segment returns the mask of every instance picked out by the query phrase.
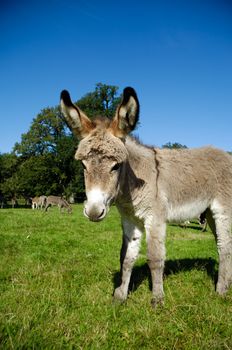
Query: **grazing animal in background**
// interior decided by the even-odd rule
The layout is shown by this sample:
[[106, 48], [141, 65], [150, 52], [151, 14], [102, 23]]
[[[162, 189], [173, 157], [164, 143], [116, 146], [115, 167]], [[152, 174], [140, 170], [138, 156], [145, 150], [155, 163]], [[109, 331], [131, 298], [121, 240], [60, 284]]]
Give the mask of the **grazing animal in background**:
[[47, 211], [50, 206], [54, 206], [55, 205], [59, 207], [60, 212], [63, 210], [61, 209], [66, 209], [68, 213], [71, 213], [72, 211], [72, 209], [68, 202], [63, 198], [58, 196], [56, 196], [50, 195], [52, 196], [48, 196], [46, 199], [45, 211]]
[[[201, 231], [204, 232], [207, 230], [207, 221], [206, 217], [207, 211], [205, 210], [204, 212], [199, 215], [197, 219], [198, 223], [201, 227]], [[186, 229], [191, 223], [189, 220], [184, 221], [186, 222], [180, 223], [180, 227], [182, 227]]]
[[46, 204], [47, 196], [43, 195], [42, 194], [39, 198], [38, 203], [38, 208], [42, 209], [45, 208]]
[[202, 230], [200, 231], [205, 232], [207, 229], [207, 221], [206, 214], [207, 216], [207, 211], [205, 211], [199, 215], [198, 221], [202, 228]]
[[216, 238], [219, 257], [219, 270], [216, 291], [222, 295], [227, 291], [232, 281], [232, 240], [231, 231], [232, 209], [232, 157], [225, 152], [209, 147], [194, 149], [160, 149], [145, 146], [127, 135], [136, 127], [139, 115], [139, 104], [136, 92], [131, 87], [124, 89], [122, 101], [118, 107], [115, 116], [112, 121], [103, 118], [91, 120], [76, 106], [72, 102], [69, 94], [65, 89], [61, 94], [61, 105], [62, 111], [70, 127], [75, 135], [81, 139], [74, 158], [83, 162], [87, 200], [84, 206], [84, 214], [90, 221], [99, 221], [105, 218], [111, 204], [115, 203], [121, 215], [123, 234], [121, 254], [121, 285], [115, 289], [114, 297], [121, 301], [126, 300], [133, 265], [139, 253], [141, 239], [144, 228], [146, 232], [147, 252], [147, 257], [152, 279], [152, 306], [162, 304], [164, 299], [163, 278], [165, 255], [165, 245], [166, 223], [170, 221], [178, 222], [197, 217], [206, 210], [207, 221]]
[[38, 209], [39, 197], [37, 196], [35, 198], [34, 196], [31, 200], [32, 206], [33, 211], [35, 209]]
[[33, 209], [41, 209], [45, 208], [46, 204], [46, 202], [47, 196], [43, 195], [39, 196], [37, 196], [33, 198], [31, 198], [32, 208]]

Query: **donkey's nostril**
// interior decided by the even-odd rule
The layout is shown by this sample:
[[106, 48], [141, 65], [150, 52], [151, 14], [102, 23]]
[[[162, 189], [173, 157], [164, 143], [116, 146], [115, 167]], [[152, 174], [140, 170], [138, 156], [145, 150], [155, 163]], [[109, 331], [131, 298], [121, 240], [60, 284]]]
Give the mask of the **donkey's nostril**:
[[105, 215], [104, 216], [105, 212], [105, 210], [104, 208], [98, 218], [99, 219], [103, 218]]

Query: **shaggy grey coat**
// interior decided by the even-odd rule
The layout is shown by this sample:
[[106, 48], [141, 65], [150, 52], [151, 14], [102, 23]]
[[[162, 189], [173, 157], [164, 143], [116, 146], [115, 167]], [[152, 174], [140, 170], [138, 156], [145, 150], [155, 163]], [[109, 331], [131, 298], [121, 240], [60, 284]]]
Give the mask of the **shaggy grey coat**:
[[133, 130], [138, 120], [139, 110], [139, 103], [135, 91], [131, 88], [126, 88], [123, 95], [123, 99], [117, 110], [114, 118], [111, 122], [105, 119], [90, 120], [80, 109], [73, 104], [67, 91], [63, 91], [61, 95], [61, 107], [68, 123], [75, 134], [81, 139], [75, 157], [83, 162], [87, 200], [84, 207], [84, 213], [91, 221], [100, 221], [105, 217], [112, 202], [116, 204], [122, 219], [123, 236], [121, 254], [121, 262], [122, 284], [114, 291], [114, 297], [119, 300], [124, 301], [127, 297], [129, 283], [133, 265], [139, 253], [142, 231], [146, 230], [147, 256], [152, 278], [152, 302], [153, 306], [163, 302], [164, 295], [163, 286], [163, 276], [165, 256], [165, 241], [166, 223], [170, 221], [182, 221], [196, 217], [206, 210], [207, 219], [216, 239], [219, 257], [219, 270], [217, 288], [218, 294], [224, 294], [232, 282], [232, 240], [231, 231], [232, 209], [232, 157], [223, 151], [208, 147], [196, 149], [182, 149], [176, 150], [152, 148], [144, 146], [127, 135]]

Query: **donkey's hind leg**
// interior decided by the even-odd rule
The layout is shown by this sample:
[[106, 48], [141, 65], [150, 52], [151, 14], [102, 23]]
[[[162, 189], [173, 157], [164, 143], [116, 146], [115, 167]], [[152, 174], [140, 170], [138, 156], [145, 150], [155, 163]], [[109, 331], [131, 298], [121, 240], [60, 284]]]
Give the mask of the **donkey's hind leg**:
[[137, 258], [139, 253], [140, 245], [142, 234], [142, 230], [138, 229], [135, 225], [130, 222], [126, 220], [122, 220], [123, 234], [123, 241], [120, 260], [121, 262], [121, 285], [115, 289], [114, 294], [114, 298], [122, 302], [126, 300], [127, 297], [129, 284], [133, 266]]
[[220, 295], [224, 294], [228, 289], [232, 281], [232, 245], [231, 222], [231, 211], [218, 205], [212, 208], [213, 218], [216, 224], [212, 224], [212, 218], [211, 221], [211, 225], [210, 225], [214, 232], [216, 239], [217, 246], [219, 257], [219, 264], [218, 279], [217, 283], [216, 290]]

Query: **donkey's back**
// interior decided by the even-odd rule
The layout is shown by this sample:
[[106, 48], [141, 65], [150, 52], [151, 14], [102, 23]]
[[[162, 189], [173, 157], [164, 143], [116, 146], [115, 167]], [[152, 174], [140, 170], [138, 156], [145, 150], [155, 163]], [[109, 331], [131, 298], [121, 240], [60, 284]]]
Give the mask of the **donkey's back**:
[[67, 210], [70, 214], [72, 211], [72, 209], [68, 202], [63, 198], [58, 196], [51, 195], [47, 197], [46, 202], [45, 211], [47, 211], [50, 206], [58, 206], [61, 212], [62, 209], [67, 209]]

